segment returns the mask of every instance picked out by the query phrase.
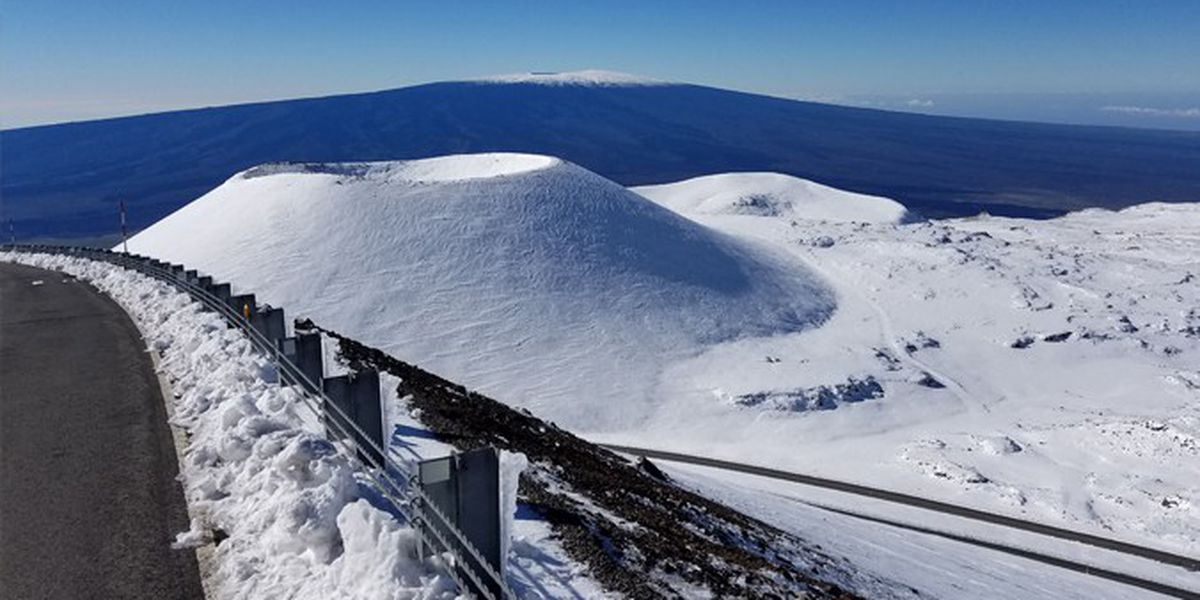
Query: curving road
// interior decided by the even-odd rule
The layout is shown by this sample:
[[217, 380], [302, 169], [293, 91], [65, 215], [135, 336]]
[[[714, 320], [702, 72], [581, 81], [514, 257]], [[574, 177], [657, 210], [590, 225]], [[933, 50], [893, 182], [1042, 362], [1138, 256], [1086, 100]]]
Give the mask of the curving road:
[[122, 309], [91, 287], [54, 272], [0, 262], [0, 596], [7, 598], [115, 598], [196, 599], [204, 597], [194, 552], [169, 548], [176, 534], [190, 528], [186, 505], [177, 478], [178, 464], [157, 379], [139, 333]]
[[[609, 444], [598, 444], [612, 451], [637, 456], [714, 468], [754, 475], [832, 490], [975, 520], [1019, 530], [1081, 543], [1117, 552], [1149, 559], [1194, 571], [1200, 571], [1200, 557], [1191, 557], [1081, 532], [892, 491], [841, 481], [753, 465], [668, 451]], [[985, 545], [1053, 565], [1099, 576], [1146, 589], [1179, 597], [1200, 599], [1200, 594], [1154, 582], [1089, 566], [1084, 564], [932, 530], [923, 531], [978, 545]], [[883, 521], [877, 518], [822, 506], [819, 507], [859, 518]], [[886, 521], [890, 524], [916, 529], [912, 526]]]

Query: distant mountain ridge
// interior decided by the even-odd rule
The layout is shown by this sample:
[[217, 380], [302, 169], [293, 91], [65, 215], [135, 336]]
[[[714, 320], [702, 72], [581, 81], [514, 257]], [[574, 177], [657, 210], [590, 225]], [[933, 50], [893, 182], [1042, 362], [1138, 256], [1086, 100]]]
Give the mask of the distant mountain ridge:
[[239, 105], [8, 130], [0, 138], [0, 218], [15, 220], [18, 238], [95, 236], [117, 232], [116, 204], [126, 199], [132, 229], [145, 227], [220, 184], [232, 174], [263, 163], [279, 161], [332, 162], [410, 159], [466, 152], [527, 152], [561, 157], [625, 185], [660, 184], [708, 174], [741, 171], [780, 172], [856, 192], [894, 198], [921, 215], [970, 215], [985, 209], [996, 214], [1047, 216], [1087, 206], [1118, 207], [1149, 201], [1200, 201], [1200, 133], [1051, 125], [937, 117], [818, 104], [685, 84], [631, 84], [592, 73], [603, 85], [566, 81], [553, 86], [528, 78], [434, 83], [379, 92]]

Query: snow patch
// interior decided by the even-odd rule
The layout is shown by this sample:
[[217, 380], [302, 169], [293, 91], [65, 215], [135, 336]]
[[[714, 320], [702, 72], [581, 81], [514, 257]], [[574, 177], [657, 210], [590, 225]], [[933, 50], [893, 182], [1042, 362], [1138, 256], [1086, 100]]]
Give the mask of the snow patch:
[[488, 83], [511, 83], [534, 84], [556, 86], [574, 85], [587, 86], [627, 86], [650, 85], [668, 85], [669, 82], [613, 71], [591, 69], [568, 72], [532, 72], [501, 75], [482, 78], [476, 81]]

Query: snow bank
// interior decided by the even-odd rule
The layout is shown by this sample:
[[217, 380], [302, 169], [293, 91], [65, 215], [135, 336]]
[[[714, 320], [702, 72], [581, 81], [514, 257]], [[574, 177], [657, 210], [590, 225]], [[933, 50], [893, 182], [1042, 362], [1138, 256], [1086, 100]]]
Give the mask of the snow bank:
[[644, 85], [665, 85], [669, 82], [618, 72], [592, 69], [569, 72], [533, 72], [502, 75], [483, 78], [476, 81], [488, 83], [528, 83], [557, 86], [568, 85], [613, 86]]
[[736, 215], [769, 216], [822, 221], [845, 222], [898, 223], [905, 219], [907, 212], [903, 205], [886, 198], [844, 191], [792, 176], [774, 173], [727, 173], [700, 177], [670, 184], [636, 187], [632, 190], [682, 214]]
[[218, 598], [454, 598], [454, 586], [433, 560], [417, 560], [417, 534], [362, 498], [354, 470], [334, 446], [305, 427], [304, 410], [291, 389], [278, 386], [273, 367], [241, 333], [228, 328], [222, 319], [166, 284], [109, 264], [70, 257], [3, 253], [0, 259], [64, 271], [94, 285], [119, 303], [137, 324], [150, 347], [162, 353], [161, 367], [173, 382], [176, 423], [190, 433], [181, 472], [190, 509], [202, 519], [177, 539], [178, 546], [194, 546], [211, 539], [215, 529], [228, 536], [215, 547], [216, 572], [211, 583]]
[[543, 416], [581, 431], [633, 426], [654, 407], [656, 379], [664, 363], [698, 353], [704, 346], [725, 340], [800, 331], [823, 321], [834, 308], [832, 297], [814, 275], [782, 255], [707, 229], [576, 165], [548, 157], [514, 154], [482, 154], [400, 162], [329, 165], [270, 165], [241, 174], [129, 240], [129, 250], [197, 268], [255, 291], [260, 301], [284, 306], [333, 329], [511, 403], [530, 407]]

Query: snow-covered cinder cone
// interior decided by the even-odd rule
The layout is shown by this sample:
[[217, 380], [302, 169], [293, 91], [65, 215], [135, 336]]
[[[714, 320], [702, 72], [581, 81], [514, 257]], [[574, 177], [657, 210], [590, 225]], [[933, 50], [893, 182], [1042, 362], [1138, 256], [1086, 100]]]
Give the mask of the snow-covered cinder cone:
[[398, 162], [342, 164], [273, 164], [248, 170], [131, 239], [131, 251], [180, 262], [254, 289], [261, 300], [285, 307], [512, 403], [527, 406], [560, 423], [588, 431], [621, 428], [637, 423], [654, 409], [653, 389], [663, 364], [720, 341], [798, 331], [824, 321], [834, 308], [833, 295], [809, 272], [769, 251], [701, 226], [581, 167], [550, 157], [520, 154], [477, 154]]
[[910, 217], [903, 205], [891, 199], [841, 190], [803, 179], [779, 173], [726, 173], [700, 177], [669, 184], [636, 187], [634, 191], [682, 214], [769, 216], [831, 222], [899, 223]]

